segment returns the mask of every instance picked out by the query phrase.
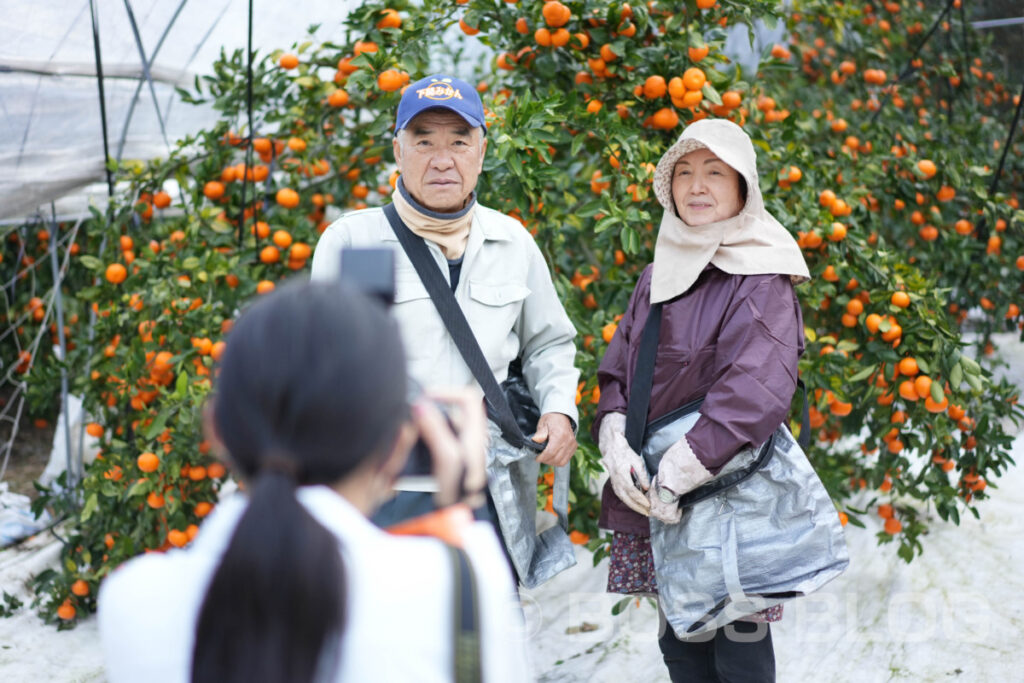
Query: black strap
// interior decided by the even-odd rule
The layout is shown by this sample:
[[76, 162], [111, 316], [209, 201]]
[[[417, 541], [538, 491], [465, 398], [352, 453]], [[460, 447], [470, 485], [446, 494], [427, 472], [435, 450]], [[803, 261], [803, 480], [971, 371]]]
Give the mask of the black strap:
[[640, 454], [646, 428], [647, 418], [652, 390], [657, 347], [659, 342], [662, 313], [662, 303], [654, 303], [650, 308], [640, 341], [638, 358], [632, 381], [627, 406], [625, 435], [627, 442], [635, 453]]
[[467, 554], [458, 547], [448, 546], [449, 552], [454, 570], [453, 605], [453, 647], [454, 683], [478, 682], [482, 679], [482, 664], [480, 634], [479, 605], [476, 582]]
[[400, 218], [393, 204], [387, 204], [383, 210], [410, 261], [413, 265], [461, 355], [484, 392], [490, 418], [499, 426], [504, 440], [516, 447], [528, 447], [535, 451], [542, 445], [526, 437], [517, 424], [510, 407], [458, 303], [423, 240], [416, 237]]
[[810, 442], [809, 411], [809, 405], [806, 386], [802, 379], [798, 378], [797, 383], [802, 392], [803, 406], [801, 420], [801, 427], [798, 439], [798, 445], [806, 452], [809, 446]]

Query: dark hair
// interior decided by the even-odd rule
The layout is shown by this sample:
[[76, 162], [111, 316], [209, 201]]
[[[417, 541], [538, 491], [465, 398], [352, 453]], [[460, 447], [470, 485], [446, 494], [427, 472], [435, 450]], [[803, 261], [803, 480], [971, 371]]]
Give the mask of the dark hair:
[[391, 449], [403, 419], [407, 416], [405, 362], [397, 327], [381, 305], [336, 284], [306, 283], [288, 285], [261, 299], [243, 313], [232, 330], [221, 363], [214, 400], [214, 423], [234, 468], [247, 481], [249, 501], [207, 590], [199, 615], [192, 664], [193, 682], [310, 681], [336, 666], [346, 607], [344, 571], [337, 538], [312, 517], [295, 497], [297, 484], [334, 484], [368, 461], [384, 457]]

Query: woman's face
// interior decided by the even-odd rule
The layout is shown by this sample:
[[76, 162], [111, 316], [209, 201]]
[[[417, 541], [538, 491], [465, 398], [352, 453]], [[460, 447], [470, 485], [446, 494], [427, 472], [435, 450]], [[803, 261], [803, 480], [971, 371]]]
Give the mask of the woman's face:
[[743, 201], [740, 189], [740, 176], [738, 172], [720, 159], [707, 148], [701, 148], [684, 155], [675, 165], [672, 181], [672, 196], [679, 217], [688, 225], [699, 226], [730, 218], [739, 214], [743, 207]]

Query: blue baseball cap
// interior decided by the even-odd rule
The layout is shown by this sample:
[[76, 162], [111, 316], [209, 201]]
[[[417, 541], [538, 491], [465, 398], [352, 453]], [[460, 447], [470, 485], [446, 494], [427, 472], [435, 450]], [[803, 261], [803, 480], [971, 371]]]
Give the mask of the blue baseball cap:
[[485, 117], [482, 102], [476, 90], [464, 81], [447, 75], [432, 75], [413, 83], [407, 87], [398, 106], [395, 129], [396, 133], [405, 128], [414, 117], [427, 110], [436, 108], [447, 109], [458, 114], [473, 127], [482, 127], [486, 131]]

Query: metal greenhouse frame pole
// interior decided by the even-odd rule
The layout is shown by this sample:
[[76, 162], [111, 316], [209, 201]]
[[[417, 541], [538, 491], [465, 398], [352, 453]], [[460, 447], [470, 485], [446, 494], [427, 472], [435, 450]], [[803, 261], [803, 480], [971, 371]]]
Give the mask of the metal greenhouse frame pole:
[[55, 314], [61, 364], [61, 410], [64, 416], [64, 432], [66, 453], [67, 487], [69, 491], [78, 483], [83, 472], [83, 463], [80, 455], [77, 463], [72, 463], [70, 415], [68, 405], [67, 346], [64, 330], [64, 313], [62, 295], [62, 270], [58, 263], [57, 247], [59, 232], [59, 226], [56, 216], [55, 203], [51, 201], [51, 238], [49, 242], [50, 261], [53, 281]]

